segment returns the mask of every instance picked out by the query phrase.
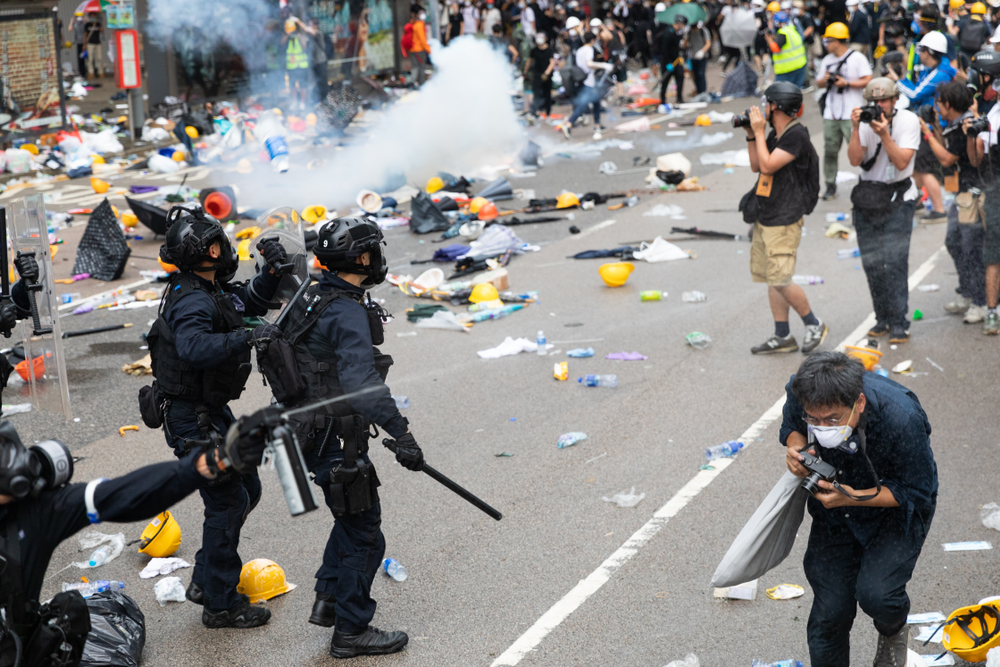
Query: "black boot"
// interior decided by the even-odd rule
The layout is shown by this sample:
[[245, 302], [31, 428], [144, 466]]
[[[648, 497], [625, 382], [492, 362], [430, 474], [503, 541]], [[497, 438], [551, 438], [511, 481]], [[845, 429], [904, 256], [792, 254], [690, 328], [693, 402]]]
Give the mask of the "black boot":
[[361, 633], [353, 634], [342, 633], [335, 628], [331, 644], [330, 655], [336, 658], [350, 658], [362, 655], [370, 655], [391, 654], [399, 651], [408, 643], [408, 636], [402, 631], [385, 632], [370, 626]]
[[335, 608], [335, 598], [330, 595], [318, 592], [308, 622], [323, 627], [333, 627], [336, 619]]
[[271, 616], [271, 611], [265, 608], [251, 605], [247, 596], [243, 595], [241, 601], [231, 609], [220, 612], [212, 612], [206, 607], [203, 611], [202, 621], [205, 626], [211, 628], [225, 628], [225, 627], [242, 629], [258, 627], [267, 623]]
[[826, 191], [822, 197], [824, 201], [835, 199], [837, 196], [837, 190], [835, 184], [828, 184]]
[[192, 580], [185, 593], [186, 599], [198, 605], [203, 605], [204, 595], [203, 588]]

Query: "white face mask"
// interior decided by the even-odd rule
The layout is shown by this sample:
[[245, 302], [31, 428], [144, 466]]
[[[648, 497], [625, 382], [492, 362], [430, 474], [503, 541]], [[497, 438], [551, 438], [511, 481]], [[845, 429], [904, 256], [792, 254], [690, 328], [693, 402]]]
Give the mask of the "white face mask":
[[424, 13], [420, 13], [418, 16], [418, 17], [420, 21], [424, 21], [426, 18], [426, 14]]
[[[853, 433], [852, 427], [848, 425], [824, 426], [819, 426], [807, 425], [808, 433], [814, 437], [817, 443], [822, 447], [828, 449], [835, 449], [845, 442]], [[847, 419], [849, 423], [853, 415], [856, 408], [856, 403]]]

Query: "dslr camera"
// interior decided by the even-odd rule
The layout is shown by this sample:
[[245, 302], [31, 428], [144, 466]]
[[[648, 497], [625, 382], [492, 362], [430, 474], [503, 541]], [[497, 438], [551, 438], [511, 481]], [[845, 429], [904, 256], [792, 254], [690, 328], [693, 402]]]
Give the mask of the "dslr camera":
[[929, 125], [932, 125], [936, 119], [936, 112], [932, 104], [926, 104], [919, 107], [916, 111], [917, 115]]
[[831, 482], [836, 478], [837, 472], [833, 466], [814, 455], [804, 449], [799, 452], [803, 459], [802, 464], [811, 474], [802, 482], [802, 486], [808, 493], [813, 494], [819, 489], [818, 482], [821, 480]]
[[873, 121], [881, 121], [885, 115], [882, 108], [879, 104], [872, 103], [861, 108], [860, 115], [860, 121], [869, 124]]
[[989, 132], [990, 128], [990, 121], [985, 117], [981, 117], [973, 120], [968, 127], [966, 133], [968, 137], [974, 138], [983, 132]]
[[[881, 76], [888, 76], [890, 70], [894, 72], [898, 78], [902, 79], [904, 75], [904, 54], [896, 49], [885, 54], [882, 59]], [[888, 25], [887, 30], [888, 33]]]
[[750, 127], [750, 122], [749, 113], [750, 109], [748, 107], [743, 114], [736, 114], [733, 116], [732, 123], [733, 127], [736, 128]]

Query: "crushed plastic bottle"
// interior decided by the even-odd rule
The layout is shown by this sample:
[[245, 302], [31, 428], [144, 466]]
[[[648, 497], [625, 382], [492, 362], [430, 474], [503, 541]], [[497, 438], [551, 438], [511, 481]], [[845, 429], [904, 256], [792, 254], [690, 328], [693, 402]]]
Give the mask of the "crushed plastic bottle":
[[1000, 506], [992, 502], [983, 506], [980, 512], [980, 518], [983, 525], [985, 527], [1000, 531]]
[[797, 274], [792, 277], [793, 282], [798, 285], [806, 285], [823, 284], [825, 280], [821, 277], [813, 275], [799, 275]]
[[590, 347], [586, 348], [578, 348], [571, 350], [566, 353], [568, 357], [577, 358], [584, 358], [593, 357], [595, 353], [594, 349]]
[[107, 560], [111, 552], [111, 545], [102, 545], [95, 550], [91, 555], [89, 561], [90, 567], [96, 567], [104, 564]]
[[574, 445], [579, 442], [587, 439], [587, 434], [580, 432], [571, 432], [560, 435], [557, 441], [557, 448], [561, 449], [567, 447]]
[[707, 448], [705, 451], [706, 460], [710, 461], [719, 458], [728, 457], [732, 456], [744, 448], [746, 444], [740, 441], [727, 441], [727, 442]]
[[97, 593], [112, 590], [123, 590], [125, 585], [124, 582], [113, 580], [100, 580], [92, 582], [62, 583], [62, 589], [64, 592], [74, 590], [78, 591], [85, 599]]
[[24, 403], [22, 404], [7, 405], [7, 404], [2, 405], [2, 414], [6, 417], [7, 415], [30, 412], [32, 408], [32, 403]]
[[682, 301], [688, 303], [692, 303], [703, 302], [707, 301], [707, 295], [701, 292], [697, 291], [690, 291], [682, 293]]
[[860, 257], [860, 249], [856, 247], [851, 249], [839, 249], [837, 252], [837, 259], [844, 259]]
[[685, 338], [687, 343], [696, 349], [705, 349], [711, 344], [711, 338], [707, 335], [698, 331], [688, 334]]
[[536, 336], [536, 354], [539, 356], [547, 356], [547, 341], [543, 331], [539, 330]]
[[399, 582], [405, 581], [408, 577], [408, 573], [406, 568], [393, 558], [387, 558], [383, 560], [383, 568], [387, 575]]
[[410, 402], [408, 396], [392, 396], [398, 410], [406, 409], [410, 407]]
[[611, 374], [603, 375], [597, 374], [589, 374], [584, 377], [578, 378], [578, 383], [582, 383], [589, 387], [603, 387], [612, 388], [617, 387], [617, 374]]
[[847, 220], [851, 217], [849, 214], [841, 212], [832, 212], [826, 214], [826, 222], [830, 223], [837, 222], [842, 222]]

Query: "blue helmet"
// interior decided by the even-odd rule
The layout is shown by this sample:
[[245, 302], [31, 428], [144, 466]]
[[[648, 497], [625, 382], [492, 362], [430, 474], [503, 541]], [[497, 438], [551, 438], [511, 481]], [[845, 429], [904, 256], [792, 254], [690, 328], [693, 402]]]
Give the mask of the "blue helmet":
[[784, 24], [790, 22], [791, 18], [788, 12], [784, 11], [781, 11], [774, 14], [773, 19], [776, 24]]

